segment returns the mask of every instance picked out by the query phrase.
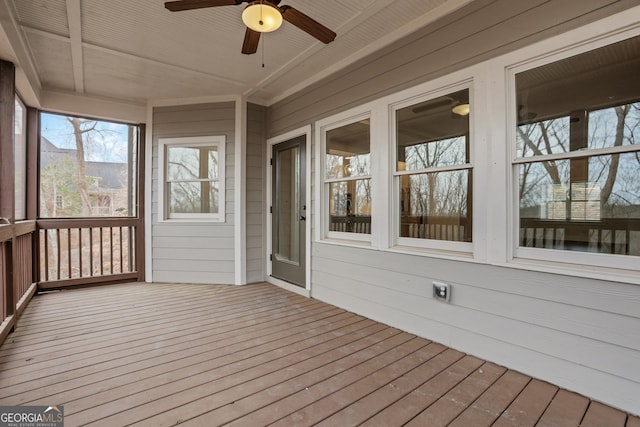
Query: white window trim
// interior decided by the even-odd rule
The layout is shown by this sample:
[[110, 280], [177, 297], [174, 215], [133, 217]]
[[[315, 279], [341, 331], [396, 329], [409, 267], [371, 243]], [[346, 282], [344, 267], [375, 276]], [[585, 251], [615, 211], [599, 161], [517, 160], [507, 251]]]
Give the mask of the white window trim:
[[[443, 171], [468, 170], [473, 174], [472, 185], [476, 187], [475, 166], [475, 134], [474, 119], [477, 113], [474, 101], [473, 79], [467, 79], [462, 81], [451, 84], [393, 103], [389, 105], [389, 121], [390, 135], [389, 146], [392, 151], [390, 168], [392, 181], [391, 192], [392, 220], [391, 230], [393, 247], [405, 250], [417, 249], [422, 251], [426, 250], [445, 251], [453, 253], [468, 254], [473, 253], [474, 249], [473, 241], [475, 240], [475, 225], [473, 229], [472, 242], [460, 242], [431, 239], [425, 239], [405, 237], [400, 236], [400, 226], [399, 185], [400, 177], [406, 175], [429, 173]], [[471, 112], [469, 116], [470, 162], [458, 165], [443, 167], [436, 167], [407, 171], [397, 171], [397, 143], [396, 138], [397, 132], [395, 116], [398, 110], [408, 107], [461, 90], [469, 90], [469, 103], [471, 107]], [[473, 198], [471, 202], [473, 207], [471, 220], [474, 226], [475, 206], [476, 202], [474, 195], [477, 193], [472, 188], [470, 192]]]
[[[485, 232], [487, 227], [481, 223], [485, 217], [486, 203], [481, 205], [482, 200], [473, 196], [473, 243], [430, 240], [426, 242], [403, 241], [395, 237], [396, 212], [394, 194], [395, 152], [395, 140], [392, 107], [417, 103], [419, 99], [427, 99], [451, 92], [458, 88], [468, 88], [470, 92], [470, 103], [473, 109], [484, 92], [483, 82], [489, 79], [483, 75], [483, 67], [473, 66], [361, 105], [315, 122], [315, 168], [318, 181], [314, 193], [314, 241], [342, 246], [365, 247], [397, 253], [435, 257], [444, 259], [484, 261], [487, 254]], [[371, 118], [372, 207], [372, 235], [358, 235], [354, 233], [328, 233], [328, 216], [324, 211], [326, 204], [324, 168], [325, 134], [328, 130], [348, 124], [363, 118]], [[489, 138], [477, 124], [488, 121], [488, 109], [478, 106], [476, 114], [470, 116], [470, 134], [474, 134], [475, 144], [471, 145], [471, 159], [479, 164], [473, 164], [473, 195], [477, 194], [476, 188], [482, 188], [480, 182], [487, 179], [488, 168], [482, 167], [482, 162], [489, 162], [486, 147]]]
[[[285, 288], [295, 293], [301, 294], [307, 297], [311, 296], [311, 246], [312, 240], [311, 231], [312, 221], [310, 215], [307, 216], [308, 220], [305, 223], [305, 232], [307, 237], [305, 243], [305, 280], [306, 286], [304, 290], [298, 286], [289, 283], [271, 276], [272, 272], [272, 264], [270, 260], [270, 256], [272, 252], [272, 214], [269, 208], [273, 203], [272, 160], [273, 150], [273, 146], [293, 139], [302, 136], [306, 137], [306, 171], [305, 176], [306, 184], [305, 188], [306, 198], [305, 205], [309, 207], [308, 212], [312, 212], [311, 208], [312, 204], [311, 198], [312, 194], [311, 188], [312, 178], [311, 162], [312, 154], [311, 140], [312, 132], [311, 124], [304, 127], [267, 139], [267, 155], [265, 156], [266, 184], [266, 200], [265, 213], [266, 235], [265, 239], [267, 248], [265, 260], [266, 266], [267, 281], [271, 283]], [[318, 218], [318, 215], [314, 213], [313, 217]]]
[[[225, 222], [225, 169], [226, 165], [225, 150], [226, 137], [222, 135], [217, 135], [213, 136], [186, 137], [170, 138], [158, 138], [158, 222]], [[218, 150], [218, 168], [219, 172], [218, 176], [219, 206], [219, 212], [214, 214], [192, 213], [194, 214], [174, 214], [170, 219], [168, 213], [165, 179], [166, 175], [165, 155], [167, 146], [216, 146]]]
[[[517, 73], [558, 61], [636, 36], [640, 36], [640, 22], [635, 18], [640, 11], [640, 7], [636, 7], [624, 13], [608, 17], [600, 21], [543, 41], [491, 61], [504, 65], [506, 100], [506, 134], [508, 153], [507, 173], [509, 188], [507, 204], [510, 221], [507, 256], [504, 265], [512, 267], [601, 279], [621, 281], [640, 284], [640, 257], [635, 256], [523, 247], [519, 246], [519, 205], [517, 168], [519, 164], [542, 160], [551, 160], [559, 157], [568, 158], [584, 156], [584, 152], [521, 158], [517, 156], [516, 145], [516, 96], [515, 77]], [[589, 156], [636, 151], [626, 146], [589, 150]]]
[[349, 242], [361, 245], [370, 244], [374, 230], [373, 220], [376, 210], [372, 207], [372, 234], [365, 234], [329, 231], [328, 192], [326, 187], [328, 183], [360, 179], [370, 179], [373, 187], [372, 196], [372, 206], [374, 202], [376, 181], [374, 177], [375, 173], [373, 169], [370, 175], [337, 179], [327, 179], [325, 170], [326, 162], [326, 134], [331, 130], [363, 120], [370, 120], [370, 161], [372, 169], [375, 158], [372, 148], [371, 116], [371, 110], [363, 106], [356, 110], [352, 110], [320, 121], [316, 123], [316, 168], [319, 178], [316, 193], [315, 219], [316, 241], [327, 240], [349, 244]]

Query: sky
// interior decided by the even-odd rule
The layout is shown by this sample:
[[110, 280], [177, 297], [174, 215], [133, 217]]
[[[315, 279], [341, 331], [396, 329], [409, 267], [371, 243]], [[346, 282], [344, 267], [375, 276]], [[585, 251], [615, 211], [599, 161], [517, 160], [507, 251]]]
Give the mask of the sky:
[[[85, 160], [89, 161], [112, 162], [127, 162], [128, 125], [102, 121], [98, 121], [96, 128], [97, 132], [91, 132], [88, 139], [84, 138], [85, 144]], [[73, 134], [73, 128], [64, 115], [60, 115], [47, 113], [43, 113], [41, 117], [41, 134], [59, 148], [68, 148], [75, 149], [75, 140]]]

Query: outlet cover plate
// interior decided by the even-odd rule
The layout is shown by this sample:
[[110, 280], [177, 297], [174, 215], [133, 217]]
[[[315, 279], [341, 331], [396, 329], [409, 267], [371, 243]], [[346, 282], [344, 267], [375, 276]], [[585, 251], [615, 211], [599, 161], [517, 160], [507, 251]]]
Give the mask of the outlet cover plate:
[[433, 284], [433, 294], [434, 298], [442, 300], [448, 302], [450, 301], [451, 293], [451, 286], [445, 283], [434, 281]]

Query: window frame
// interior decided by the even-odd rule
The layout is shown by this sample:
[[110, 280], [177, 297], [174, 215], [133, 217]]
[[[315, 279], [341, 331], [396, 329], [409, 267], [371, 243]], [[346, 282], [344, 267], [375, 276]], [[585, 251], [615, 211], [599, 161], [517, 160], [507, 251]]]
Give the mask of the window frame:
[[[14, 184], [15, 190], [14, 220], [25, 220], [27, 217], [27, 131], [27, 108], [21, 98], [16, 94], [14, 104], [14, 164], [16, 168], [14, 172], [15, 176], [15, 182]], [[16, 131], [17, 112], [15, 108], [16, 103], [21, 109], [21, 131], [19, 135]], [[19, 145], [21, 149], [21, 157], [18, 156], [18, 149]], [[20, 166], [22, 174], [18, 174]], [[21, 163], [19, 167], [18, 164], [19, 159]]]
[[[140, 194], [142, 190], [139, 173], [144, 161], [141, 151], [143, 145], [144, 125], [104, 118], [99, 118], [89, 115], [68, 114], [49, 110], [37, 110], [38, 124], [37, 136], [38, 142], [37, 153], [38, 159], [37, 182], [37, 217], [44, 220], [59, 219], [110, 218], [127, 218], [131, 219], [138, 218], [140, 214]], [[126, 215], [102, 216], [58, 215], [44, 216], [42, 205], [42, 190], [43, 180], [42, 173], [43, 155], [42, 138], [47, 138], [43, 132], [46, 116], [56, 116], [60, 118], [76, 118], [111, 125], [126, 126], [133, 131], [128, 142], [133, 143], [128, 147], [127, 164], [128, 183], [126, 196], [127, 204], [132, 208]], [[63, 203], [65, 209], [74, 204], [65, 197]], [[57, 149], [65, 149], [65, 147], [58, 147], [54, 142], [50, 140]], [[86, 178], [92, 178], [91, 175], [86, 174]], [[85, 160], [89, 162], [94, 160]]]
[[[434, 90], [389, 104], [389, 119], [390, 139], [389, 143], [392, 154], [390, 158], [390, 173], [392, 181], [391, 190], [392, 215], [391, 222], [392, 242], [395, 247], [469, 254], [473, 255], [474, 249], [475, 233], [473, 207], [475, 206], [474, 187], [476, 182], [475, 171], [475, 141], [474, 119], [477, 113], [469, 114], [469, 129], [468, 154], [469, 162], [451, 166], [440, 166], [417, 170], [397, 171], [398, 158], [397, 145], [397, 111], [433, 99], [466, 89], [469, 95], [469, 104], [472, 112], [475, 108], [473, 79], [469, 79], [461, 82], [444, 86]], [[471, 188], [466, 189], [471, 200], [472, 212], [470, 220], [472, 224], [472, 242], [448, 241], [444, 240], [400, 237], [400, 182], [402, 176], [433, 173], [438, 172], [449, 172], [467, 169], [472, 175]]]
[[[617, 277], [626, 278], [640, 271], [640, 257], [631, 255], [596, 253], [558, 249], [529, 247], [520, 246], [520, 228], [519, 167], [523, 164], [554, 160], [569, 160], [579, 158], [591, 158], [604, 155], [627, 153], [640, 151], [640, 146], [625, 145], [617, 147], [609, 147], [524, 157], [519, 157], [517, 151], [517, 100], [516, 75], [523, 72], [604, 47], [629, 38], [640, 36], [640, 27], [623, 32], [608, 30], [602, 35], [593, 35], [575, 44], [565, 43], [564, 47], [550, 44], [548, 49], [542, 51], [536, 56], [530, 54], [527, 59], [520, 62], [513, 62], [505, 66], [505, 81], [507, 98], [506, 107], [506, 133], [509, 159], [507, 175], [511, 189], [508, 203], [510, 223], [508, 241], [508, 265], [525, 268], [538, 267], [543, 271], [559, 272], [591, 277], [606, 275], [610, 279]], [[590, 113], [598, 108], [587, 108]], [[546, 46], [550, 42], [540, 43]], [[578, 31], [587, 31], [583, 28]]]
[[[226, 160], [225, 153], [226, 137], [223, 135], [211, 135], [207, 136], [164, 138], [158, 138], [158, 222], [226, 222], [225, 213], [226, 190], [225, 179], [225, 174]], [[169, 201], [167, 174], [167, 149], [173, 147], [211, 147], [216, 146], [218, 154], [218, 178], [214, 181], [218, 183], [218, 213], [186, 213], [170, 214], [168, 205]]]
[[[329, 188], [330, 184], [338, 182], [353, 181], [369, 179], [372, 185], [376, 182], [374, 178], [375, 174], [372, 169], [369, 175], [337, 178], [326, 178], [326, 163], [327, 133], [332, 130], [364, 120], [369, 120], [369, 129], [370, 133], [369, 142], [369, 152], [371, 167], [373, 169], [374, 157], [372, 139], [372, 113], [368, 109], [358, 113], [343, 115], [317, 123], [317, 130], [320, 143], [318, 144], [317, 163], [316, 167], [319, 173], [319, 190], [317, 218], [319, 219], [319, 223], [317, 240], [329, 240], [340, 241], [363, 244], [371, 244], [374, 231], [373, 224], [374, 209], [372, 209], [371, 216], [371, 233], [367, 234], [363, 233], [330, 231], [329, 208]], [[371, 203], [374, 205], [375, 191], [373, 191], [371, 197]]]

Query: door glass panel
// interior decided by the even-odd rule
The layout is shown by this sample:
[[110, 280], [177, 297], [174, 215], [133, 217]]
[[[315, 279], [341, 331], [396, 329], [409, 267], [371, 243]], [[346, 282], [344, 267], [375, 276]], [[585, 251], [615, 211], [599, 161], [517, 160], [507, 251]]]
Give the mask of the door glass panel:
[[275, 256], [278, 261], [283, 261], [298, 265], [300, 261], [300, 230], [299, 223], [301, 214], [300, 203], [300, 184], [299, 180], [300, 174], [299, 154], [300, 148], [296, 146], [291, 148], [283, 150], [277, 152], [276, 191], [276, 197], [277, 209], [275, 209], [276, 219], [277, 236]]

